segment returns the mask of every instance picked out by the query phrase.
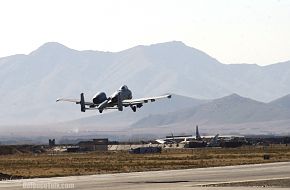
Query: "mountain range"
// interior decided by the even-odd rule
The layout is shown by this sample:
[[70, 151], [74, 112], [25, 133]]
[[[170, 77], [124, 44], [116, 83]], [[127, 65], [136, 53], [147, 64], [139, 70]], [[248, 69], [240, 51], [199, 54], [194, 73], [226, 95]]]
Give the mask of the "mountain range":
[[[188, 129], [195, 123], [199, 123], [209, 128], [218, 127], [226, 129], [247, 125], [262, 126], [266, 123], [283, 122], [284, 129], [289, 118], [289, 107], [290, 81], [290, 61], [264, 66], [249, 64], [223, 64], [201, 51], [187, 46], [183, 42], [174, 41], [146, 46], [137, 46], [120, 52], [82, 51], [74, 50], [55, 42], [49, 42], [27, 55], [16, 55], [0, 58], [0, 127], [15, 125], [37, 125], [62, 124], [99, 126], [105, 124], [112, 126], [118, 123], [128, 128], [136, 128], [136, 130], [148, 129], [148, 125], [153, 126], [166, 126], [172, 129], [184, 126]], [[56, 99], [61, 97], [78, 98], [81, 92], [85, 92], [85, 97], [88, 101], [96, 92], [105, 91], [109, 96], [124, 83], [133, 91], [134, 98], [163, 94], [168, 92], [176, 94], [179, 100], [174, 103], [163, 103], [161, 107], [157, 106], [148, 104], [133, 116], [129, 110], [123, 113], [108, 113], [100, 116], [93, 112], [82, 114], [76, 105], [54, 103]], [[120, 119], [111, 119], [116, 117]]]
[[228, 96], [203, 103], [199, 105], [168, 113], [163, 113], [154, 115], [150, 115], [139, 120], [131, 125], [132, 129], [136, 129], [154, 130], [167, 128], [167, 131], [193, 131], [195, 125], [200, 125], [205, 132], [210, 133], [223, 133], [226, 131], [230, 133], [234, 132], [240, 134], [281, 134], [289, 133], [290, 129], [290, 106], [286, 104], [281, 105], [281, 102], [290, 102], [290, 96], [287, 95], [269, 103], [265, 103], [242, 97], [236, 94], [233, 94]]

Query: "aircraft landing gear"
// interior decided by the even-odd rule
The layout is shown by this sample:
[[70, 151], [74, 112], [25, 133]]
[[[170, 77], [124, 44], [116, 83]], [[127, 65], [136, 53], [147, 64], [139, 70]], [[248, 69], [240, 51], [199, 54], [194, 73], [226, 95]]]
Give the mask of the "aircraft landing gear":
[[104, 111], [100, 109], [99, 112], [100, 113], [102, 113]]
[[131, 109], [134, 111], [132, 112], [136, 112], [137, 107], [135, 106], [131, 106]]

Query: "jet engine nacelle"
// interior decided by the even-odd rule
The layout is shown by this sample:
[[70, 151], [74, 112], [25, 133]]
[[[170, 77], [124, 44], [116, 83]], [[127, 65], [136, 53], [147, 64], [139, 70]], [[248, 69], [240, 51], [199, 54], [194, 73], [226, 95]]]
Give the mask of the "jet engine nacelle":
[[100, 104], [106, 100], [107, 100], [107, 97], [105, 93], [103, 92], [99, 92], [101, 93], [97, 93], [93, 98], [93, 103], [96, 104]]

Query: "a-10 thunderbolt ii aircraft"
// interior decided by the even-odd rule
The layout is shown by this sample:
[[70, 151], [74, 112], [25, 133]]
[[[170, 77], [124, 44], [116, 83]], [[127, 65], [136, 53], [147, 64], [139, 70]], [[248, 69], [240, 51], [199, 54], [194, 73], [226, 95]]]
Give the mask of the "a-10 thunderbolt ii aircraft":
[[80, 95], [80, 100], [74, 99], [67, 99], [63, 98], [55, 100], [58, 101], [63, 101], [72, 102], [78, 104], [80, 104], [81, 110], [83, 113], [87, 110], [94, 110], [98, 109], [101, 114], [105, 109], [118, 109], [119, 111], [123, 111], [123, 106], [126, 107], [131, 107], [131, 108], [135, 113], [137, 109], [142, 107], [144, 103], [153, 102], [158, 99], [167, 98], [171, 98], [171, 95], [169, 94], [161, 96], [152, 97], [136, 99], [132, 99], [132, 92], [128, 88], [126, 85], [123, 85], [118, 91], [114, 92], [111, 96], [107, 98], [106, 94], [103, 92], [98, 93], [93, 97], [91, 102], [89, 102], [85, 101], [83, 92]]

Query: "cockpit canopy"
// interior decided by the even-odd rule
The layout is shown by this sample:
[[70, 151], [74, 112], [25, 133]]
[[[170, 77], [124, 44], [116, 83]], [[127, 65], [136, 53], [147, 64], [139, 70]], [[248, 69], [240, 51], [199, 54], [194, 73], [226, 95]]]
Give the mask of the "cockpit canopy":
[[124, 86], [121, 86], [119, 90], [128, 90], [128, 87], [126, 85], [122, 85]]

